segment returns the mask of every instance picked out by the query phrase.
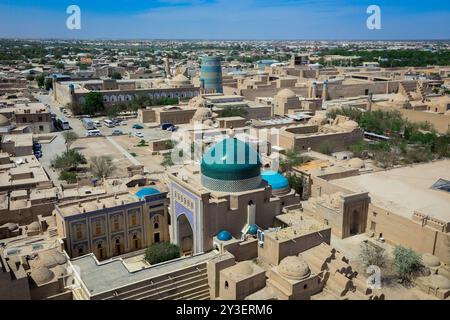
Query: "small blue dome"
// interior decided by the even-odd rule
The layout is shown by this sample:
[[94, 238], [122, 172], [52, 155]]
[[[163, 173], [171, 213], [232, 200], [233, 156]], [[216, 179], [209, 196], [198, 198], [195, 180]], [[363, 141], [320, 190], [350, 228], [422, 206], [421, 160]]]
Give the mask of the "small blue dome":
[[256, 235], [258, 231], [258, 227], [254, 224], [251, 224], [249, 228], [248, 233], [251, 235]]
[[285, 189], [289, 187], [289, 183], [286, 177], [285, 177], [279, 173], [274, 171], [263, 171], [261, 174], [263, 180], [267, 182], [272, 188], [274, 190], [280, 190]]
[[135, 195], [141, 200], [142, 200], [146, 197], [152, 195], [159, 194], [160, 192], [160, 191], [154, 188], [147, 187], [139, 190]]
[[232, 239], [232, 237], [231, 233], [225, 230], [220, 231], [217, 235], [217, 238], [221, 241], [228, 241]]

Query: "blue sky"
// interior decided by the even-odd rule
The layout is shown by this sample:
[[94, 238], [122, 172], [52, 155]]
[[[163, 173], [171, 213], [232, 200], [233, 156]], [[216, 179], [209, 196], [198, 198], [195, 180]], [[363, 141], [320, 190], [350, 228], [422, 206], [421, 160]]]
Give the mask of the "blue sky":
[[[49, 0], [45, 1], [31, 0], [0, 0], [0, 37], [46, 38], [123, 39], [450, 39], [450, 1], [446, 0], [373, 0], [369, 1], [365, 0], [147, 0], [143, 1], [123, 0]], [[73, 3], [82, 9], [82, 30], [67, 30], [66, 25], [66, 8]], [[370, 30], [366, 29], [367, 7], [373, 4], [380, 6], [382, 11], [382, 30]]]

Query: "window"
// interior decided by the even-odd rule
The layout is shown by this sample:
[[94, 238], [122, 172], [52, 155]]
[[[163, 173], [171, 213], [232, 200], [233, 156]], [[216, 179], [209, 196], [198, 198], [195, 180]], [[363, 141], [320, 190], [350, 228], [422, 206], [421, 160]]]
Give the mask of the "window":
[[100, 235], [102, 232], [101, 223], [100, 221], [96, 221], [95, 224], [95, 235]]
[[25, 123], [27, 122], [27, 118], [26, 117], [22, 117], [22, 122]]
[[225, 289], [228, 289], [229, 288], [229, 284], [228, 281], [225, 281]]
[[376, 217], [377, 216], [377, 212], [373, 212], [373, 216]]
[[38, 122], [42, 122], [43, 120], [43, 119], [40, 115], [38, 118]]
[[84, 254], [84, 251], [82, 246], [81, 246], [79, 247], [78, 248], [78, 255], [80, 256]]
[[39, 127], [39, 131], [44, 131], [44, 126], [40, 125]]
[[136, 214], [132, 214], [131, 217], [131, 224], [132, 226], [136, 226], [137, 224], [137, 216]]
[[372, 221], [371, 220], [371, 225], [370, 229], [371, 231], [375, 231], [376, 229], [376, 223]]
[[154, 233], [154, 243], [159, 243], [160, 241], [160, 233], [158, 232], [156, 233]]
[[119, 231], [120, 227], [119, 221], [119, 217], [117, 216], [116, 215], [113, 219], [113, 227], [114, 229], [112, 230], [116, 231]]
[[76, 230], [76, 239], [79, 240], [83, 238], [82, 227], [82, 226], [83, 225], [79, 224], [75, 226]]
[[154, 224], [154, 229], [159, 229], [159, 224], [157, 223]]

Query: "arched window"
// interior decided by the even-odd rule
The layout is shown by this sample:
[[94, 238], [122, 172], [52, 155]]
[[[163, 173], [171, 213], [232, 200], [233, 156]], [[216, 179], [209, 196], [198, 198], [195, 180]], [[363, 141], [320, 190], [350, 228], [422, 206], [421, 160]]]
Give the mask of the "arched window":
[[154, 229], [159, 229], [159, 224], [157, 223], [154, 224]]
[[225, 289], [228, 289], [229, 288], [229, 284], [228, 281], [225, 281]]

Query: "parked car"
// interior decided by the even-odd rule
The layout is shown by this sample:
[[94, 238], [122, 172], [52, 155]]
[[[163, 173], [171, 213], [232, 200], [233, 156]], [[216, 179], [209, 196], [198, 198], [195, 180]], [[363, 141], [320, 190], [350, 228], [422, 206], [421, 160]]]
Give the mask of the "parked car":
[[168, 130], [168, 129], [173, 127], [175, 126], [171, 123], [164, 123], [161, 125], [161, 129], [164, 130]]
[[114, 130], [112, 133], [113, 136], [123, 135], [124, 134], [123, 131], [119, 130]]
[[120, 125], [125, 126], [128, 124], [127, 121], [124, 121], [120, 122]]
[[144, 138], [144, 136], [142, 132], [135, 132], [135, 136], [140, 138]]
[[132, 128], [134, 129], [138, 129], [139, 130], [144, 129], [144, 127], [142, 125], [138, 124], [134, 124]]
[[86, 136], [89, 137], [102, 136], [101, 132], [98, 130], [89, 130], [88, 132], [87, 130]]

